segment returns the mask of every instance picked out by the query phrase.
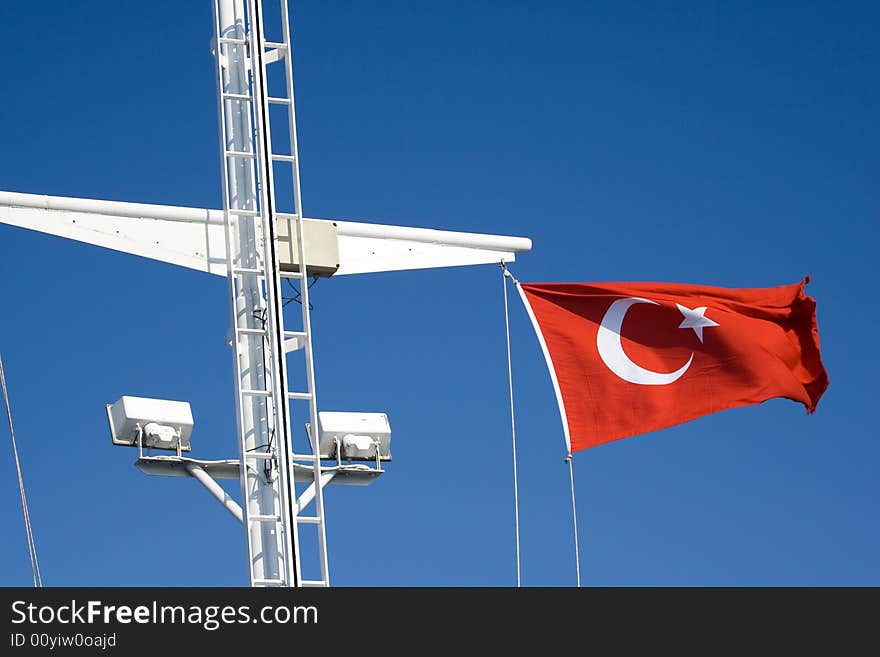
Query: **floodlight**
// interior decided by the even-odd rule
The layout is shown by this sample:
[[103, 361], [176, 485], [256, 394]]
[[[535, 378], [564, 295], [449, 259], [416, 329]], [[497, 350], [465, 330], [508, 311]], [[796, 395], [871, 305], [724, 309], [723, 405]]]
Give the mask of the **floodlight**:
[[128, 396], [123, 396], [113, 404], [108, 404], [106, 408], [113, 444], [118, 445], [178, 451], [191, 451], [190, 438], [194, 423], [190, 406], [188, 402], [163, 400]]
[[320, 431], [319, 436], [319, 449], [322, 457], [350, 460], [391, 460], [390, 446], [391, 430], [387, 415], [382, 413], [334, 412], [319, 412]]

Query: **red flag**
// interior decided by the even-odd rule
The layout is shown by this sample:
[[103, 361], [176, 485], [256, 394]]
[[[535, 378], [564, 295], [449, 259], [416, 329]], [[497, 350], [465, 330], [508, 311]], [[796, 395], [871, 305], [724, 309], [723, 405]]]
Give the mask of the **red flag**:
[[560, 408], [568, 449], [574, 451], [684, 422], [706, 414], [782, 397], [803, 403], [811, 413], [828, 385], [828, 377], [821, 361], [814, 300], [803, 292], [809, 278], [798, 284], [762, 289], [733, 289], [667, 283], [521, 284], [520, 290], [547, 359]]

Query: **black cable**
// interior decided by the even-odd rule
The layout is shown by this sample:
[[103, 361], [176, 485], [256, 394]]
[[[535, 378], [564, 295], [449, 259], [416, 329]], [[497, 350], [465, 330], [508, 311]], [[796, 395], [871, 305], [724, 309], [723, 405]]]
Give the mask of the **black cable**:
[[[294, 302], [301, 304], [302, 296], [300, 290], [296, 287], [291, 279], [287, 278], [286, 280], [288, 284], [295, 293], [294, 297], [282, 297], [283, 304], [282, 307], [286, 307], [289, 303]], [[311, 281], [306, 288], [310, 291], [314, 285], [318, 282], [319, 278], [318, 276], [313, 276]], [[310, 300], [309, 305], [310, 311], [314, 310], [314, 307]]]

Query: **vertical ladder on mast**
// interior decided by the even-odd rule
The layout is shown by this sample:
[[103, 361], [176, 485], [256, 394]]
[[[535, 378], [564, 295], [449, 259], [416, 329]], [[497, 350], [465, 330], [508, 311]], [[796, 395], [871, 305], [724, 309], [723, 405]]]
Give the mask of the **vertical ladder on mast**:
[[[329, 479], [321, 476], [321, 462], [316, 436], [309, 436], [309, 454], [294, 454], [291, 401], [307, 401], [309, 427], [318, 427], [304, 228], [302, 219], [287, 0], [280, 0], [282, 40], [274, 42], [266, 40], [261, 0], [241, 0], [214, 0], [219, 104], [220, 108], [228, 278], [232, 311], [232, 345], [234, 352], [242, 492], [251, 586], [329, 586], [322, 485]], [[320, 579], [302, 579], [299, 528], [306, 524], [316, 527]], [[296, 499], [293, 458], [306, 459], [311, 476], [315, 514], [305, 515]], [[282, 280], [298, 281], [301, 306], [301, 330], [284, 330]], [[269, 105], [285, 106], [290, 151], [282, 154], [273, 151]], [[287, 239], [294, 241], [298, 271], [281, 271], [278, 251], [279, 223], [287, 222]], [[294, 205], [291, 212], [277, 211], [277, 191], [283, 184], [285, 176], [276, 176], [275, 163], [289, 162], [293, 171], [287, 184]], [[303, 349], [304, 360], [301, 390], [288, 390], [287, 353]], [[284, 67], [285, 87], [283, 95], [269, 96], [267, 67], [273, 63]]]

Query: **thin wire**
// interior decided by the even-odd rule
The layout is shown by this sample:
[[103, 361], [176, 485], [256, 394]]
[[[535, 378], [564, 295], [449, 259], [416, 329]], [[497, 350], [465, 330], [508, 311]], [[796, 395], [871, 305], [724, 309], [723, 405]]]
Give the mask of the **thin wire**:
[[572, 454], [569, 453], [566, 458], [569, 468], [571, 491], [571, 498], [573, 517], [574, 540], [576, 573], [577, 587], [581, 587], [581, 579], [579, 557], [579, 549], [578, 530], [574, 483], [573, 471], [573, 467], [572, 463], [573, 459]]
[[21, 467], [15, 437], [6, 381], [1, 358], [0, 359], [0, 379], [9, 426], [17, 475], [25, 525], [28, 549], [34, 585], [35, 588], [43, 587], [38, 561], [26, 497]]
[[[266, 331], [268, 310], [265, 306], [252, 312], [252, 317], [261, 323], [261, 327], [264, 332]], [[262, 360], [264, 377], [268, 369], [267, 360], [267, 353], [270, 349], [270, 344], [268, 335], [264, 333], [263, 338]], [[273, 481], [272, 476], [272, 462], [268, 459], [263, 460], [263, 471], [265, 476], [268, 481]], [[275, 430], [273, 426], [270, 431], [267, 444], [255, 447], [247, 451], [254, 451], [262, 447], [266, 447], [268, 451], [272, 449], [275, 435]]]
[[[579, 541], [577, 517], [574, 483], [573, 468], [572, 464], [573, 456], [569, 451], [566, 458], [569, 468], [571, 499], [573, 519], [574, 546], [577, 587], [581, 588], [581, 578], [579, 554]], [[510, 272], [502, 259], [501, 266], [505, 273], [505, 277], [509, 277], [513, 281], [514, 285], [519, 286], [519, 282]], [[509, 328], [508, 331], [508, 364], [510, 364], [509, 347]], [[507, 290], [505, 284], [505, 312], [507, 300]], [[511, 409], [513, 408], [512, 393], [512, 386], [511, 389]], [[516, 473], [515, 466], [515, 457], [514, 460], [514, 473]], [[513, 414], [511, 410], [512, 424], [513, 422]], [[521, 286], [518, 291], [522, 292]], [[524, 304], [526, 299], [523, 297]], [[512, 376], [511, 378], [511, 387], [512, 385]]]
[[[292, 289], [296, 295], [295, 297], [282, 297], [283, 302], [282, 307], [286, 307], [289, 303], [294, 302], [301, 304], [301, 292], [288, 277], [286, 280], [288, 284]], [[307, 286], [308, 290], [311, 290], [314, 285], [318, 282], [319, 278], [318, 276], [314, 276], [311, 282]], [[315, 310], [310, 300], [309, 305], [309, 310]]]
[[501, 263], [504, 306], [508, 373], [512, 451], [515, 518], [516, 552], [516, 575], [517, 587], [521, 587], [521, 566], [520, 541], [517, 462], [516, 433], [514, 407], [510, 337], [507, 279], [512, 277], [502, 259]]

